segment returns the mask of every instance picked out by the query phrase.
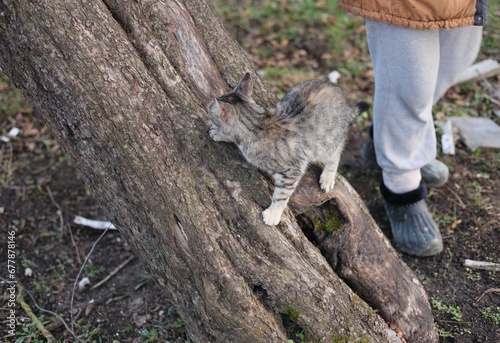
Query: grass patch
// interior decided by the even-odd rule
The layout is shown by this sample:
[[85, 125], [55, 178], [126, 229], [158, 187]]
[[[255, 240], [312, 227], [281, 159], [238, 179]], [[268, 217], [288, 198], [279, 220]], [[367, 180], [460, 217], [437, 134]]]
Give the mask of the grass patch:
[[500, 306], [490, 306], [481, 311], [483, 317], [489, 320], [496, 326], [500, 326]]
[[227, 27], [238, 39], [247, 34], [253, 34], [258, 29], [260, 38], [283, 46], [293, 43], [303, 45], [307, 38], [314, 38], [319, 31], [327, 38], [326, 45], [337, 46], [345, 34], [345, 29], [349, 28], [353, 29], [355, 25], [352, 18], [340, 11], [336, 1], [295, 0], [280, 2], [269, 0], [260, 1], [222, 0], [214, 0], [218, 14], [227, 22], [232, 24]]
[[461, 309], [460, 307], [455, 305], [455, 306], [444, 304], [440, 299], [436, 297], [432, 297], [431, 300], [432, 307], [451, 318], [451, 320], [457, 323], [461, 323], [462, 321], [462, 316]]
[[[320, 64], [331, 64], [337, 60], [336, 56], [341, 55], [358, 42], [365, 42], [364, 34], [359, 32], [358, 28], [362, 25], [363, 21], [361, 17], [350, 16], [339, 9], [336, 1], [295, 0], [281, 1], [264, 0], [258, 2], [246, 0], [214, 0], [216, 10], [224, 22], [226, 28], [239, 43], [256, 58], [256, 63], [260, 66], [268, 64], [272, 60], [282, 60], [283, 64], [301, 65], [306, 62], [301, 53], [311, 56]], [[350, 66], [347, 70], [356, 70], [357, 67]]]
[[[38, 330], [35, 323], [31, 322], [26, 318], [20, 318], [16, 326], [15, 332], [13, 335], [9, 334], [2, 338], [9, 339], [5, 342], [23, 343], [25, 342], [36, 343], [41, 343], [47, 341], [44, 337]], [[38, 318], [42, 324], [47, 325], [51, 320], [47, 320], [44, 316], [39, 316]]]
[[90, 279], [92, 279], [100, 275], [105, 271], [105, 267], [101, 266], [97, 266], [92, 264], [87, 264], [84, 269], [84, 274]]
[[174, 306], [170, 306], [167, 311], [167, 315], [173, 319], [173, 320], [172, 324], [173, 328], [177, 333], [182, 334], [186, 333], [186, 329], [185, 324], [178, 314]]

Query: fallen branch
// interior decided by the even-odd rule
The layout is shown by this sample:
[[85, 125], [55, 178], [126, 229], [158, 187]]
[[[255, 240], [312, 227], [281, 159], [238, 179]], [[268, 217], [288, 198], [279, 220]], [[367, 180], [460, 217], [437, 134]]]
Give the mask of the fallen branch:
[[93, 290], [99, 287], [109, 280], [110, 279], [124, 267], [133, 260], [135, 256], [133, 255], [132, 255], [125, 261], [112, 271], [109, 275], [99, 282], [90, 288]]
[[488, 270], [500, 270], [500, 263], [487, 262], [483, 261], [477, 261], [466, 259], [465, 258], [464, 265], [466, 267], [475, 269]]

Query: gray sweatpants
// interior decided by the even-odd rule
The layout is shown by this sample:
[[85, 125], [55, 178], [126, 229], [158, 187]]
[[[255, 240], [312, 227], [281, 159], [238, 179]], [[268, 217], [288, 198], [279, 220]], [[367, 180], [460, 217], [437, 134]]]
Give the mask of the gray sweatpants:
[[384, 184], [394, 193], [404, 193], [417, 189], [421, 180], [420, 169], [431, 161], [436, 158], [436, 138], [431, 108], [454, 82], [459, 74], [471, 65], [477, 57], [481, 43], [482, 27], [466, 27], [449, 30], [416, 30], [403, 28], [376, 21], [366, 20], [366, 26], [369, 48], [375, 75], [375, 95], [373, 111], [374, 141], [378, 164], [382, 168]]

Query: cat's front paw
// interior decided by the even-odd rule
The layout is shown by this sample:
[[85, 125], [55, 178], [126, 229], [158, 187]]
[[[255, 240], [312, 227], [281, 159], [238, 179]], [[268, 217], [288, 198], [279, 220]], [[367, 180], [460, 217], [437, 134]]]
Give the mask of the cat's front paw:
[[213, 129], [210, 129], [209, 134], [212, 139], [212, 140], [217, 141], [215, 142], [221, 141], [220, 137], [218, 137], [217, 132], [215, 128], [211, 128]]
[[213, 141], [218, 142], [230, 142], [230, 140], [226, 139], [221, 133], [220, 129], [216, 126], [214, 125], [210, 128], [209, 133], [209, 134]]
[[334, 188], [335, 182], [336, 181], [335, 174], [322, 172], [320, 179], [320, 185], [321, 189], [325, 192], [328, 192]]
[[283, 211], [278, 208], [274, 208], [270, 207], [261, 213], [265, 224], [269, 225], [270, 226], [277, 225], [280, 221]]

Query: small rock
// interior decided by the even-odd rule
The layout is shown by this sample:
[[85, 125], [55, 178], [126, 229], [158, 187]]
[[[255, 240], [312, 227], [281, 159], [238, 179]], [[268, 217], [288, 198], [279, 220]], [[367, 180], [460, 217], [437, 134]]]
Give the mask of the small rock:
[[341, 76], [340, 72], [339, 72], [335, 70], [331, 72], [330, 72], [328, 76], [329, 81], [334, 84], [337, 84], [338, 82], [338, 80]]
[[85, 277], [81, 279], [81, 280], [78, 284], [78, 289], [80, 292], [84, 290], [87, 286], [91, 284], [91, 283], [88, 277]]
[[132, 316], [134, 324], [135, 324], [140, 327], [140, 326], [144, 325], [147, 321], [148, 320], [147, 316], [143, 315], [139, 315], [135, 313]]

